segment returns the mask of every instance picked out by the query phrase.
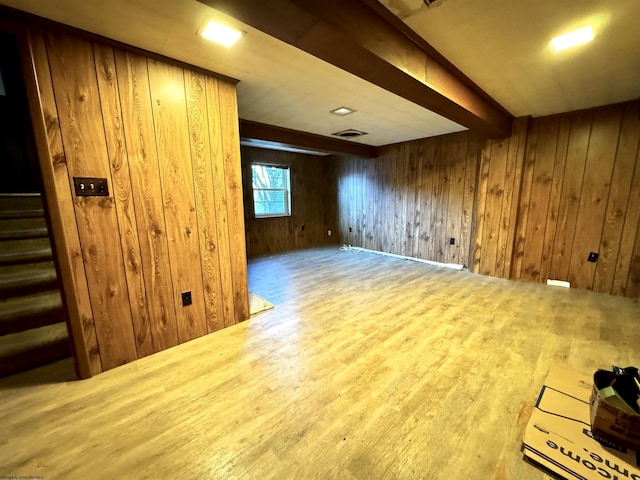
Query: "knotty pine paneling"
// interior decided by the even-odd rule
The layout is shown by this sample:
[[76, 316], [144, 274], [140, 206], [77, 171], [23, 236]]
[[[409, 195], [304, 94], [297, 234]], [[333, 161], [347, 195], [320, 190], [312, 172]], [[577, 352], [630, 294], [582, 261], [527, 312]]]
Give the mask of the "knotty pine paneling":
[[[339, 238], [341, 243], [412, 257], [451, 263], [469, 264], [471, 228], [480, 143], [477, 136], [469, 132], [453, 134], [383, 147], [378, 158], [337, 157], [333, 160], [337, 182], [337, 203]], [[455, 238], [455, 245], [449, 243], [449, 238]]]
[[[244, 192], [244, 208], [247, 244], [247, 255], [253, 256], [302, 248], [327, 243], [337, 243], [337, 236], [334, 225], [335, 211], [335, 202], [332, 195], [335, 182], [332, 172], [332, 164], [327, 157], [242, 146], [242, 161]], [[254, 218], [253, 211], [251, 165], [254, 161], [290, 166], [291, 184], [291, 197], [292, 215], [288, 217], [266, 218]], [[332, 229], [332, 237], [327, 236], [327, 229]]]
[[[42, 35], [32, 32], [32, 54], [39, 91], [30, 98], [40, 130], [46, 129], [47, 135], [38, 135], [40, 155], [50, 209], [61, 214], [52, 216], [53, 229], [60, 238], [58, 255], [67, 301], [75, 303], [69, 307], [79, 375], [86, 377], [249, 318], [237, 109], [234, 85], [192, 71], [54, 30]], [[73, 176], [106, 177], [111, 191], [109, 197], [75, 197], [72, 180]], [[181, 292], [191, 290], [193, 305], [181, 306]]]

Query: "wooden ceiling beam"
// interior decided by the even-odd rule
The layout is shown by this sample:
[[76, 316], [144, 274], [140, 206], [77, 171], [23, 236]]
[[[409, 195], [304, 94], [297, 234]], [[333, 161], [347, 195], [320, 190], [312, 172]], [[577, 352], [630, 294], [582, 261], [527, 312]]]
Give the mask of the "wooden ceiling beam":
[[391, 18], [391, 13], [372, 4], [372, 0], [324, 0], [320, 2], [299, 0], [198, 0], [203, 3], [257, 29], [283, 41], [374, 84], [479, 133], [492, 138], [501, 138], [510, 134], [513, 117], [434, 50]]
[[241, 139], [252, 140], [262, 140], [277, 143], [286, 146], [337, 154], [342, 154], [351, 155], [368, 158], [374, 158], [378, 155], [376, 147], [355, 142], [332, 138], [324, 136], [270, 125], [244, 120], [240, 120], [240, 135]]

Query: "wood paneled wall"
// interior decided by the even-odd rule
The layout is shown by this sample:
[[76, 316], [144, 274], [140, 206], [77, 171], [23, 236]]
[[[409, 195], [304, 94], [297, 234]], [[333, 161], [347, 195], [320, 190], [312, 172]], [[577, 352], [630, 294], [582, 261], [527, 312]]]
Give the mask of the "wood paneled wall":
[[[31, 101], [43, 177], [51, 216], [80, 376], [86, 377], [247, 319], [249, 315], [238, 125], [235, 86], [206, 75], [66, 34], [34, 31], [29, 35], [38, 86], [37, 99]], [[76, 197], [73, 188], [73, 176], [106, 177], [111, 191], [109, 197]], [[192, 291], [193, 305], [182, 306], [181, 292]]]
[[[335, 221], [335, 210], [328, 207], [335, 182], [329, 171], [329, 160], [325, 157], [244, 146], [241, 148], [244, 192], [244, 209], [247, 245], [247, 254], [251, 256], [284, 251], [327, 243], [337, 243], [337, 234], [333, 233]], [[254, 218], [253, 209], [251, 167], [253, 161], [290, 166], [291, 182], [291, 197], [292, 215], [288, 217], [268, 218]], [[327, 236], [327, 229], [332, 229], [332, 237]]]
[[[465, 132], [384, 147], [377, 159], [337, 157], [334, 164], [337, 186], [337, 222], [342, 243], [418, 258], [469, 265], [473, 272], [500, 277], [545, 282], [548, 278], [569, 281], [572, 287], [631, 297], [640, 297], [640, 102], [636, 101], [577, 112], [534, 119], [516, 119], [511, 137], [500, 140], [485, 140]], [[590, 251], [600, 254], [596, 264], [587, 261]], [[449, 237], [456, 237], [456, 247], [447, 244]]]
[[[379, 158], [336, 157], [334, 167], [336, 172], [338, 224], [340, 242], [374, 250], [442, 262], [468, 265], [480, 142], [480, 138], [470, 131], [383, 147]], [[455, 238], [455, 244], [450, 244], [450, 238]]]
[[[548, 278], [569, 281], [573, 287], [605, 293], [635, 297], [640, 296], [640, 240], [638, 233], [640, 215], [640, 174], [638, 150], [640, 138], [640, 102], [631, 102], [584, 111], [531, 120], [528, 132], [522, 186], [521, 206], [519, 210], [512, 277], [545, 283]], [[599, 253], [599, 259], [594, 263], [587, 261], [590, 252]]]
[[513, 255], [515, 229], [520, 192], [525, 146], [527, 135], [527, 119], [517, 119], [513, 125], [511, 137], [500, 140], [486, 140], [481, 143], [480, 168], [477, 187], [478, 193], [476, 201], [474, 220], [475, 226], [471, 270], [476, 273], [504, 278], [509, 277]]

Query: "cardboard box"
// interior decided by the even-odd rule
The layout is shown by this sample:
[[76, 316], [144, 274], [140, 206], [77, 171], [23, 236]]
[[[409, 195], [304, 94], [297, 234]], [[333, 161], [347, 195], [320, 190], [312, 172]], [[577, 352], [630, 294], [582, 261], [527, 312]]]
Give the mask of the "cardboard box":
[[611, 377], [614, 375], [612, 372], [598, 371], [594, 376], [592, 391], [590, 402], [590, 412], [591, 428], [594, 435], [597, 439], [607, 444], [616, 445], [636, 450], [640, 450], [640, 414], [630, 413], [626, 412], [609, 401], [602, 396], [600, 390], [610, 384]]
[[623, 448], [614, 449], [603, 446], [593, 438], [590, 426], [590, 398], [592, 387], [591, 378], [570, 370], [557, 367], [550, 372], [541, 391], [523, 437], [523, 452], [526, 458], [567, 479], [596, 480], [607, 479], [628, 480], [640, 480], [640, 459], [635, 451]]

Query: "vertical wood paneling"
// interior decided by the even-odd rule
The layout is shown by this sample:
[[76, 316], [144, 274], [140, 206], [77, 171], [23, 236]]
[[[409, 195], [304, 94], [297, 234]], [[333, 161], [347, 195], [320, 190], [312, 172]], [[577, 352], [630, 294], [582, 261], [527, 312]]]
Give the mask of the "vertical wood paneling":
[[636, 238], [635, 245], [630, 264], [628, 280], [626, 285], [625, 296], [633, 298], [637, 298], [640, 297], [640, 232], [638, 232]]
[[[413, 230], [413, 241], [412, 250], [410, 256], [420, 259], [421, 231], [424, 227], [422, 219], [422, 197], [427, 194], [422, 189], [422, 185], [424, 158], [424, 142], [415, 142], [415, 163], [416, 167], [414, 182], [414, 187], [416, 191], [415, 195], [412, 220], [414, 225]], [[377, 199], [372, 199], [373, 203]], [[369, 163], [375, 163], [370, 160]], [[374, 182], [373, 178], [370, 183]], [[370, 235], [374, 235], [371, 231]]]
[[498, 238], [496, 268], [495, 275], [502, 278], [510, 278], [515, 236], [515, 228], [523, 168], [524, 152], [528, 120], [525, 118], [515, 119], [513, 126], [513, 135], [508, 139], [507, 162], [505, 172], [504, 190], [502, 201], [500, 227]]
[[559, 209], [549, 278], [567, 280], [570, 266], [570, 259], [575, 237], [575, 229], [582, 191], [582, 183], [583, 179], [592, 121], [592, 112], [588, 111], [571, 117], [571, 128], [567, 152], [565, 168], [565, 174], [563, 179]]
[[494, 275], [497, 267], [499, 237], [506, 170], [508, 154], [508, 140], [492, 140], [486, 150], [490, 148], [489, 173], [487, 180], [487, 188], [483, 219], [482, 254], [479, 273], [487, 275]]
[[[448, 210], [450, 182], [450, 165], [452, 162], [452, 142], [453, 140], [451, 136], [440, 136], [442, 148], [440, 153], [439, 172], [438, 180], [439, 180], [436, 212], [437, 216], [437, 230], [434, 234], [434, 247], [436, 250], [434, 260], [441, 262], [445, 262], [445, 252], [449, 248], [447, 228], [447, 218], [450, 213]], [[452, 217], [456, 212], [451, 212]]]
[[[242, 195], [239, 158], [239, 133], [234, 86], [203, 75], [69, 35], [51, 31], [45, 36], [33, 35], [33, 59], [39, 91], [32, 87], [29, 94], [51, 216], [70, 319], [70, 325], [79, 375], [84, 378], [248, 318], [248, 297]], [[74, 197], [72, 177], [106, 177], [111, 195], [104, 197]], [[182, 307], [182, 291], [192, 292], [192, 305]], [[221, 96], [225, 107], [220, 109]]]
[[[199, 254], [198, 227], [195, 209], [194, 190], [184, 85], [184, 71], [176, 67], [150, 60], [148, 64], [150, 86], [162, 191], [165, 209], [165, 217], [169, 247], [169, 261], [172, 273], [174, 299], [178, 326], [178, 338], [181, 343], [206, 334], [206, 327], [201, 266]], [[185, 291], [192, 291], [193, 304], [182, 308], [181, 294]]]
[[114, 53], [112, 48], [95, 44], [94, 49], [96, 68], [105, 133], [111, 170], [112, 188], [120, 232], [121, 247], [124, 255], [124, 266], [132, 315], [133, 326], [138, 357], [146, 356], [154, 353], [142, 267], [142, 262], [132, 195], [130, 174], [122, 124], [122, 119], [115, 65]]
[[149, 299], [148, 306], [151, 332], [155, 352], [178, 345], [178, 334], [169, 257], [168, 243], [153, 120], [150, 89], [148, 79], [147, 62], [145, 58], [116, 50], [115, 55], [126, 145], [131, 177], [132, 189], [146, 292]]
[[[448, 263], [462, 264], [466, 263], [466, 259], [460, 258], [460, 245], [462, 230], [462, 224], [463, 208], [465, 193], [465, 186], [467, 151], [467, 138], [461, 138], [457, 141], [453, 141], [452, 145], [452, 149], [450, 157], [453, 161], [449, 164], [450, 172], [449, 193], [447, 211], [452, 213], [447, 215], [446, 222], [446, 228], [445, 245], [446, 251], [444, 261]], [[454, 238], [455, 243], [452, 246], [449, 242], [449, 238]]]
[[234, 325], [236, 320], [233, 292], [232, 270], [231, 272], [229, 225], [227, 207], [226, 181], [224, 159], [222, 144], [222, 128], [220, 117], [218, 86], [220, 82], [211, 78], [206, 78], [206, 85], [208, 120], [211, 152], [210, 154], [213, 179], [213, 187], [215, 211], [217, 227], [217, 240], [219, 263], [224, 326]]
[[570, 118], [565, 116], [560, 119], [557, 141], [555, 158], [550, 188], [550, 193], [549, 204], [542, 249], [541, 254], [538, 279], [532, 279], [544, 282], [550, 278], [550, 272], [558, 220], [558, 216], [562, 189], [562, 182], [565, 172], [568, 143], [571, 123]]
[[[108, 369], [128, 362], [137, 358], [131, 312], [120, 244], [120, 234], [112, 196], [106, 197], [75, 197], [75, 210], [91, 300], [93, 314], [103, 368]], [[62, 136], [70, 177], [105, 177], [112, 186], [92, 47], [90, 43], [62, 34], [49, 34], [47, 39], [51, 71]]]
[[222, 300], [219, 261], [217, 247], [218, 238], [215, 215], [216, 211], [214, 195], [213, 172], [210, 164], [210, 154], [211, 150], [208, 123], [206, 81], [204, 76], [193, 72], [185, 71], [185, 81], [193, 173], [201, 266], [202, 268], [207, 331], [211, 332], [224, 328], [224, 311]]
[[[612, 289], [617, 259], [619, 254], [622, 235], [631, 192], [631, 186], [636, 164], [636, 159], [640, 137], [640, 118], [638, 110], [638, 102], [625, 105], [617, 150], [610, 191], [605, 215], [605, 219], [599, 251], [599, 258], [597, 263], [593, 287], [594, 292], [610, 293]], [[635, 219], [637, 225], [637, 219], [632, 218], [632, 223]]]
[[[405, 192], [402, 213], [405, 223], [405, 231], [403, 235], [402, 251], [406, 252], [407, 256], [412, 256], [414, 248], [415, 238], [415, 232], [417, 224], [415, 212], [416, 184], [416, 175], [417, 171], [416, 158], [416, 146], [415, 142], [410, 144], [405, 144], [404, 153], [406, 164], [404, 184], [406, 190]], [[362, 198], [366, 198], [367, 194], [366, 185], [366, 181], [364, 187]]]
[[101, 372], [102, 368], [85, 269], [82, 259], [82, 253], [69, 182], [69, 176], [63, 144], [44, 37], [39, 33], [30, 35], [34, 72], [33, 85], [37, 81], [38, 91], [29, 93], [31, 116], [37, 140], [38, 153], [53, 234], [58, 256], [66, 307], [69, 315], [69, 327], [74, 347], [74, 356], [78, 373], [81, 378], [86, 378]]
[[[633, 296], [627, 288], [627, 283], [631, 281], [630, 269], [634, 246], [637, 236], [640, 220], [640, 146], [638, 146], [635, 158], [635, 167], [632, 179], [629, 200], [627, 205], [623, 231], [621, 237], [619, 251], [617, 259], [612, 289], [612, 294], [619, 295]], [[636, 113], [634, 121], [640, 121], [640, 102], [634, 102], [633, 107]], [[632, 287], [633, 281], [628, 285]]]
[[418, 250], [418, 258], [431, 259], [431, 231], [432, 227], [431, 214], [431, 210], [433, 206], [432, 192], [433, 188], [434, 172], [435, 142], [432, 141], [428, 142], [419, 142], [424, 149], [422, 160], [422, 174], [420, 184], [421, 212], [420, 244]]
[[520, 278], [538, 281], [540, 274], [540, 267], [548, 215], [550, 197], [552, 185], [558, 137], [559, 123], [559, 117], [546, 117], [548, 118], [533, 120], [538, 124], [537, 133], [536, 153], [530, 194], [529, 211], [525, 233], [525, 241]]
[[[394, 163], [395, 167], [394, 174], [394, 192], [395, 200], [393, 206], [393, 236], [391, 253], [398, 254], [402, 254], [404, 244], [403, 240], [405, 231], [405, 220], [403, 216], [403, 210], [404, 204], [408, 190], [408, 185], [405, 184], [406, 180], [405, 172], [407, 164], [404, 154], [405, 145], [403, 144], [394, 149]], [[356, 189], [360, 185], [354, 185], [353, 191], [355, 195], [360, 195]], [[351, 179], [354, 180], [353, 174]]]
[[[326, 195], [325, 180], [329, 178], [325, 170], [325, 165], [333, 162], [325, 157], [242, 146], [242, 156], [243, 180], [246, 237], [248, 238], [247, 255], [254, 256], [327, 243], [337, 243], [337, 232], [333, 232], [332, 237], [328, 237], [325, 229], [334, 227], [326, 226], [326, 211], [335, 200], [325, 200]], [[261, 162], [289, 166], [294, 183], [291, 190], [292, 212], [291, 217], [267, 218], [253, 218], [251, 163]], [[363, 164], [361, 173], [363, 182], [366, 181], [367, 170], [371, 165]], [[371, 212], [367, 203], [362, 206], [362, 213]], [[364, 231], [369, 220], [363, 220], [361, 227]]]
[[484, 228], [485, 224], [488, 183], [490, 169], [491, 147], [491, 143], [487, 141], [487, 144], [481, 149], [477, 189], [476, 210], [475, 216], [476, 220], [474, 235], [472, 259], [472, 271], [476, 273], [480, 273], [482, 256], [489, 250], [490, 246], [483, 243]]
[[[377, 159], [361, 159], [350, 157], [336, 157], [333, 161], [336, 167], [339, 224], [342, 241], [366, 248], [408, 256], [444, 262], [468, 262], [470, 241], [462, 238], [464, 230], [470, 236], [477, 165], [477, 139], [469, 131], [445, 137], [439, 137], [383, 147]], [[352, 224], [359, 227], [357, 236], [347, 230]], [[449, 237], [456, 237], [456, 245], [449, 245]], [[472, 154], [468, 148], [476, 149]]]
[[465, 174], [463, 200], [461, 233], [459, 242], [459, 249], [460, 263], [468, 267], [471, 267], [471, 250], [473, 235], [473, 218], [476, 190], [476, 184], [478, 173], [478, 157], [479, 153], [478, 142], [478, 138], [475, 134], [470, 134], [467, 143], [467, 149]]
[[[337, 158], [338, 216], [350, 219], [341, 223], [341, 233], [358, 220], [361, 210], [352, 205], [374, 200], [379, 207], [361, 222], [363, 230], [355, 239], [369, 248], [439, 261], [470, 263], [472, 271], [505, 278], [519, 278], [542, 282], [550, 278], [570, 281], [574, 287], [633, 296], [640, 292], [640, 248], [639, 244], [640, 198], [640, 171], [637, 158], [640, 139], [640, 102], [634, 102], [530, 120], [524, 118], [514, 121], [512, 137], [500, 140], [482, 140], [468, 132], [383, 147], [374, 162], [378, 197], [373, 197], [371, 183], [359, 180], [363, 163], [347, 158]], [[447, 249], [449, 237], [459, 235], [460, 254]], [[597, 266], [585, 261], [590, 250], [601, 254]], [[373, 222], [365, 220], [372, 215], [381, 220]], [[456, 162], [464, 156], [464, 169]], [[414, 171], [419, 180], [413, 182]]]
[[538, 122], [533, 122], [528, 125], [525, 151], [524, 155], [523, 174], [521, 185], [521, 190], [520, 199], [518, 203], [518, 211], [516, 225], [514, 246], [512, 262], [512, 276], [516, 278], [520, 278], [523, 267], [523, 261], [530, 204], [537, 145], [538, 129]]
[[249, 305], [247, 279], [247, 270], [244, 219], [242, 185], [242, 180], [239, 135], [239, 125], [235, 87], [221, 81], [218, 86], [219, 95], [222, 138], [222, 149], [225, 168], [229, 234], [231, 267], [234, 296], [235, 319], [237, 323], [249, 319]]
[[620, 128], [622, 113], [620, 106], [606, 107], [594, 119], [590, 137], [579, 211], [576, 226], [576, 239], [571, 257], [568, 281], [577, 288], [592, 289], [595, 272], [595, 263], [587, 262], [587, 258], [590, 252], [598, 252], [600, 244], [605, 216]]

